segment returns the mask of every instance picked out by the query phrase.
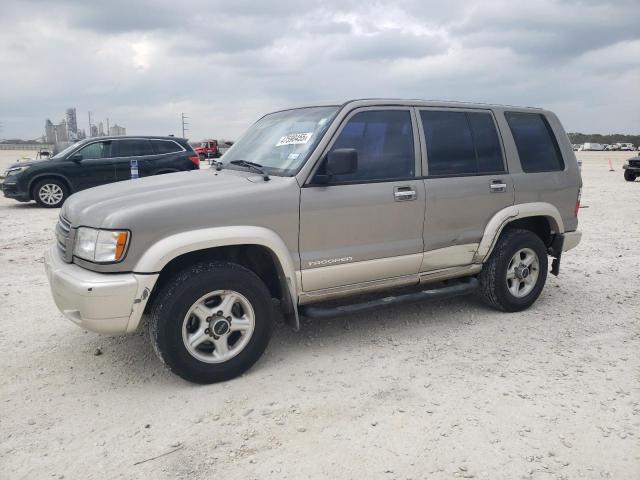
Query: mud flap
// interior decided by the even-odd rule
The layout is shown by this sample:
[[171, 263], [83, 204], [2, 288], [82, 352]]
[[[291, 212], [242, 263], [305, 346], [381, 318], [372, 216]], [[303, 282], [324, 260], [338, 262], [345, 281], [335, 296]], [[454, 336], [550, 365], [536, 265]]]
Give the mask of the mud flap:
[[552, 264], [551, 272], [554, 276], [558, 276], [560, 271], [560, 267], [561, 255], [558, 255], [557, 257], [553, 259]]
[[548, 252], [553, 258], [551, 272], [554, 276], [558, 276], [560, 271], [561, 255], [562, 255], [564, 240], [564, 235], [558, 234], [555, 235], [550, 247], [549, 246]]

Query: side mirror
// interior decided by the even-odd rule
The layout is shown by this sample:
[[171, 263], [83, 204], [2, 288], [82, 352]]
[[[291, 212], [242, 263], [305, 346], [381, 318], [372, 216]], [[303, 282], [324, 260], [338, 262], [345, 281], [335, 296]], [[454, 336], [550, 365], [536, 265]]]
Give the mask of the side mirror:
[[353, 173], [357, 171], [358, 161], [358, 155], [356, 150], [352, 148], [345, 148], [341, 149], [332, 150], [327, 156], [326, 165], [326, 173], [328, 176], [343, 175]]
[[80, 154], [74, 154], [68, 159], [75, 162], [80, 162], [83, 158], [84, 157]]

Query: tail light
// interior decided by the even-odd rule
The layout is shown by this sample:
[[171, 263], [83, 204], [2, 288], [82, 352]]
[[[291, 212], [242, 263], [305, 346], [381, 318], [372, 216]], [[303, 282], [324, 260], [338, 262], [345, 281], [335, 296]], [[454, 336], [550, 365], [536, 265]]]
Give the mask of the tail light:
[[575, 215], [577, 218], [580, 207], [581, 195], [581, 187], [580, 187], [577, 198], [576, 202], [575, 211]]
[[195, 155], [197, 156], [191, 156], [190, 155], [189, 160], [197, 166], [199, 167], [200, 165], [200, 160], [199, 156]]

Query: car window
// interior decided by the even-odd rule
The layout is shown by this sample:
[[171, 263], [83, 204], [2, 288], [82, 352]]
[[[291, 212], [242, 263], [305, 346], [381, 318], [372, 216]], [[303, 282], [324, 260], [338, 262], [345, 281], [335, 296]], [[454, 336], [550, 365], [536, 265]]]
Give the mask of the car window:
[[117, 140], [118, 144], [118, 157], [143, 156], [150, 155], [154, 154], [151, 144], [147, 139], [128, 139], [126, 140]]
[[109, 158], [111, 155], [111, 142], [95, 142], [97, 143], [92, 143], [84, 147], [77, 152], [76, 153], [82, 156], [83, 159], [92, 159]]
[[527, 173], [564, 170], [564, 163], [558, 145], [550, 127], [543, 115], [534, 113], [506, 112], [505, 115], [517, 147], [518, 153], [523, 171]]
[[505, 171], [499, 137], [491, 114], [483, 112], [463, 112], [428, 110], [420, 111], [426, 143], [428, 162], [428, 175], [434, 176], [480, 175]]
[[382, 110], [379, 111], [366, 111], [355, 114], [347, 123], [340, 133], [331, 150], [346, 148], [355, 148], [358, 153], [358, 167], [355, 173], [332, 177], [332, 183], [353, 182], [413, 177], [415, 173], [415, 162], [414, 143], [410, 111]]
[[464, 175], [477, 173], [477, 163], [471, 130], [465, 112], [460, 112], [424, 110], [420, 112], [421, 116], [427, 149], [428, 165], [428, 175]]
[[505, 171], [500, 141], [492, 115], [490, 113], [468, 112], [467, 115], [471, 127], [478, 165], [478, 173], [482, 174], [489, 173], [496, 173]]
[[163, 140], [151, 140], [150, 142], [152, 146], [153, 150], [155, 154], [164, 154], [168, 153], [181, 152], [182, 148], [178, 144], [173, 141]]

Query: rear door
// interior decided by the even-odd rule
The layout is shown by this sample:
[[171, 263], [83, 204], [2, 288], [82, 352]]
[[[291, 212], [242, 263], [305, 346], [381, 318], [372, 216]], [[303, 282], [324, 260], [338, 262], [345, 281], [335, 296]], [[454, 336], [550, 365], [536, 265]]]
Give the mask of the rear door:
[[196, 156], [195, 152], [189, 155], [186, 149], [175, 141], [166, 139], [151, 139], [150, 142], [153, 148], [154, 156], [146, 163], [146, 175], [154, 175], [160, 173], [168, 173], [176, 171], [185, 170], [190, 164], [189, 156]]
[[[358, 167], [355, 173], [333, 177], [328, 184], [316, 184], [312, 177], [301, 190], [299, 251], [301, 257], [302, 283], [304, 291], [313, 291], [399, 277], [417, 276], [422, 257], [423, 245], [422, 235], [425, 204], [424, 187], [420, 174], [419, 152], [413, 109], [400, 107], [372, 107], [354, 110], [344, 121], [328, 151], [340, 148], [354, 148], [358, 153]], [[323, 174], [322, 162], [317, 173]]]
[[118, 181], [131, 179], [132, 163], [133, 161], [137, 162], [138, 168], [138, 177], [148, 176], [153, 168], [153, 161], [157, 158], [148, 139], [140, 138], [128, 138], [126, 139], [118, 139], [113, 141], [115, 147], [116, 161], [116, 175]]
[[114, 161], [112, 157], [112, 141], [98, 141], [89, 144], [83, 147], [72, 155], [71, 159], [67, 160], [70, 168], [66, 169], [68, 175], [73, 184], [75, 190], [81, 190], [108, 183], [114, 182], [116, 178]]
[[423, 147], [423, 167], [426, 173], [424, 181], [427, 199], [424, 234], [425, 253], [421, 271], [431, 271], [470, 264], [489, 220], [497, 211], [514, 204], [514, 188], [512, 179], [507, 170], [502, 144], [493, 113], [489, 110], [446, 108], [418, 108], [418, 119]]

